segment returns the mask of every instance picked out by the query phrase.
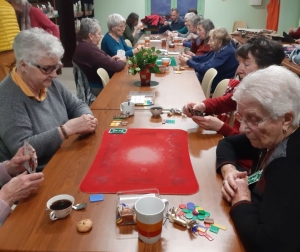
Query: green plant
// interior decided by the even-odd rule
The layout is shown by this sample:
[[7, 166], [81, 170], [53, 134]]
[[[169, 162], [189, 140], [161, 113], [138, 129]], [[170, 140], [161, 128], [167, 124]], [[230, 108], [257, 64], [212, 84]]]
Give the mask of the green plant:
[[159, 72], [159, 69], [156, 63], [158, 56], [161, 52], [160, 50], [155, 50], [155, 47], [153, 47], [150, 49], [143, 48], [136, 53], [133, 57], [129, 57], [127, 61], [128, 67], [128, 72], [134, 75], [147, 67], [151, 73], [155, 73]]

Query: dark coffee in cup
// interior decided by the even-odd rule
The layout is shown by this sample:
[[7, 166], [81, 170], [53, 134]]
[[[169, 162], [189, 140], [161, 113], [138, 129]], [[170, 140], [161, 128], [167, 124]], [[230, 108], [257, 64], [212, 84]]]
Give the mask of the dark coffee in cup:
[[71, 206], [72, 204], [73, 203], [69, 200], [65, 199], [60, 199], [62, 200], [58, 200], [52, 203], [50, 207], [51, 210], [62, 210], [67, 208]]

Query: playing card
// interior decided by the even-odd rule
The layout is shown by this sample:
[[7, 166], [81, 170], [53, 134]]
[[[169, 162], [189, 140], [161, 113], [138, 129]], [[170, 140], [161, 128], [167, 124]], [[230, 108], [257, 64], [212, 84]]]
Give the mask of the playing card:
[[120, 57], [125, 56], [125, 51], [123, 50], [118, 50], [117, 52], [117, 56]]
[[29, 155], [30, 157], [29, 161], [24, 162], [24, 166], [26, 170], [30, 173], [35, 173], [36, 168], [35, 166], [34, 153], [33, 148], [25, 139], [24, 144], [24, 155]]

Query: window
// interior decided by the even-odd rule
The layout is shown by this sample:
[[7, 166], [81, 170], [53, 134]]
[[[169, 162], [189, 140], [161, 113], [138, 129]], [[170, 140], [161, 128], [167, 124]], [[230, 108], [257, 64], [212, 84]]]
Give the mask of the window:
[[156, 14], [162, 16], [170, 15], [171, 4], [171, 0], [151, 0], [151, 14]]
[[195, 0], [177, 0], [177, 8], [181, 17], [182, 16], [184, 17], [186, 13], [187, 13], [190, 8], [198, 9], [197, 8], [197, 2], [199, 1]]

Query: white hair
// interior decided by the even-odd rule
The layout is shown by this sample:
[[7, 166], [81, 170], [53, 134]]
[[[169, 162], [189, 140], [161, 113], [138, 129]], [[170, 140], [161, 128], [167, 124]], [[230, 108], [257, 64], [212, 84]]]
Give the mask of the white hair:
[[294, 119], [291, 125], [299, 125], [300, 115], [300, 80], [298, 76], [284, 67], [272, 65], [264, 69], [259, 70], [247, 75], [237, 87], [232, 99], [236, 101], [238, 104], [244, 101], [257, 101], [270, 116], [274, 119], [284, 115], [289, 112], [293, 113]]
[[47, 57], [53, 59], [61, 59], [64, 53], [64, 49], [61, 43], [58, 38], [48, 33], [42, 29], [38, 28], [30, 28], [32, 29], [23, 30], [18, 33], [14, 40], [13, 46], [14, 54], [15, 53], [17, 68], [22, 60], [28, 63], [37, 63], [43, 58]]
[[191, 12], [187, 13], [186, 12], [184, 19], [191, 20], [192, 17], [196, 15], [195, 13]]
[[115, 27], [119, 25], [119, 24], [123, 22], [126, 23], [126, 20], [121, 15], [114, 13], [116, 14], [112, 14], [108, 16], [107, 22], [108, 30], [111, 31], [113, 27]]
[[99, 21], [93, 18], [83, 18], [82, 20], [81, 18], [80, 31], [80, 37], [83, 39], [87, 39], [89, 35], [89, 33], [94, 34], [97, 32], [100, 27], [100, 25]]
[[13, 3], [19, 5], [23, 5], [29, 1], [25, 0], [8, 0], [8, 3], [9, 1], [12, 5]]

